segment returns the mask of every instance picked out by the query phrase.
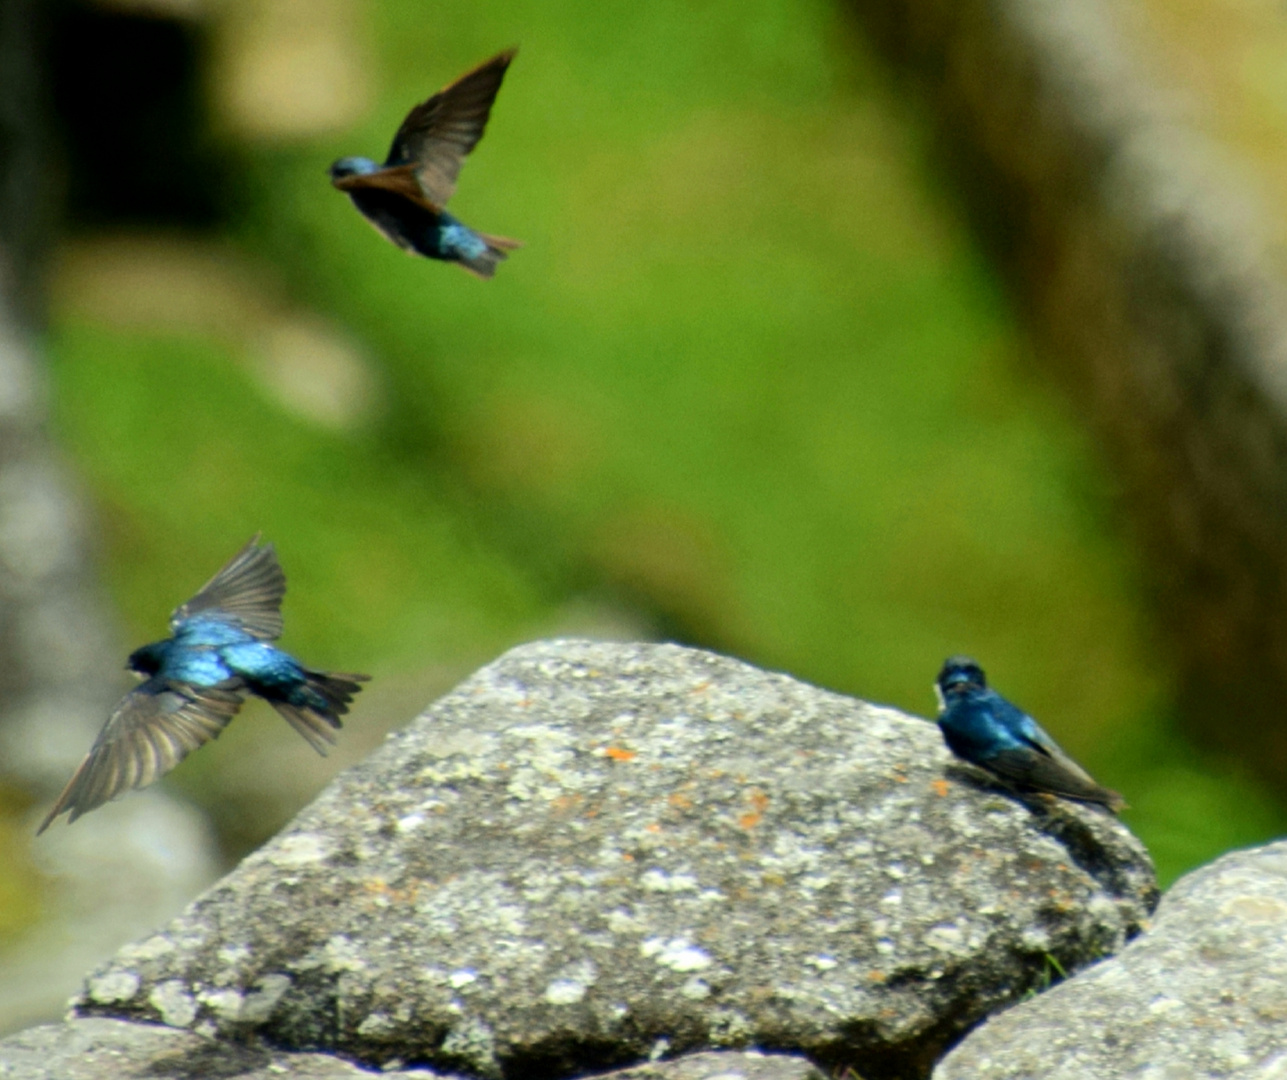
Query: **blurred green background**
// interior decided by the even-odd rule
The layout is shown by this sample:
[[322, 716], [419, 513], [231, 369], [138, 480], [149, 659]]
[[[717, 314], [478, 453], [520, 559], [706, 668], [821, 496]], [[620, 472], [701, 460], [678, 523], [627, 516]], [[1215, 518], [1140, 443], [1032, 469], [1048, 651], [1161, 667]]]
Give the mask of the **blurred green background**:
[[[58, 45], [71, 66], [86, 25], [134, 20], [174, 51], [173, 93], [132, 97], [146, 138], [125, 177], [104, 177], [77, 142], [97, 114], [70, 91], [61, 97], [68, 207], [47, 332], [53, 432], [94, 505], [102, 537], [99, 562], [121, 614], [122, 650], [162, 634], [168, 614], [257, 529], [277, 544], [290, 581], [283, 643], [313, 665], [375, 673], [345, 733], [346, 750], [324, 765], [266, 710], [255, 710], [165, 781], [210, 809], [231, 858], [273, 833], [337, 765], [353, 760], [453, 682], [515, 642], [557, 634], [666, 638], [720, 650], [824, 686], [933, 716], [932, 680], [946, 654], [968, 651], [1079, 760], [1132, 803], [1124, 818], [1150, 847], [1164, 882], [1221, 851], [1283, 832], [1285, 810], [1230, 761], [1210, 760], [1175, 734], [1171, 661], [1154, 630], [1106, 465], [1053, 385], [936, 163], [928, 124], [873, 57], [843, 6], [821, 0], [512, 0], [484, 5], [456, 0], [226, 0], [222, 4], [71, 5]], [[327, 163], [346, 153], [381, 157], [407, 108], [500, 48], [521, 44], [482, 142], [463, 172], [452, 210], [473, 226], [526, 241], [490, 283], [400, 252], [376, 236], [325, 177]]]

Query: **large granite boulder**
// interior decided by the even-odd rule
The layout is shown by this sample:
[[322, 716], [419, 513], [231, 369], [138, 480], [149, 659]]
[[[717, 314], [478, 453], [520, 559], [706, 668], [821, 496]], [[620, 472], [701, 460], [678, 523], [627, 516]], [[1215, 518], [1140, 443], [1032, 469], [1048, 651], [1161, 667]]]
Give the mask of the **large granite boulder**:
[[1139, 930], [1156, 900], [1152, 867], [1139, 841], [1105, 811], [1066, 803], [1026, 805], [952, 762], [932, 723], [811, 687], [717, 655], [671, 646], [563, 642], [518, 647], [462, 684], [361, 765], [341, 775], [294, 823], [157, 934], [125, 949], [89, 977], [77, 1011], [155, 1021], [216, 1036], [264, 1035], [283, 1049], [330, 1049], [372, 1063], [411, 1062], [483, 1076], [560, 1076], [703, 1048], [754, 1046], [799, 1051], [826, 1065], [852, 1065], [865, 1077], [925, 1075], [945, 1043], [1038, 984], [1052, 959], [1071, 971], [1116, 951]]
[[1228, 855], [1180, 880], [1164, 897], [1152, 929], [1111, 960], [988, 1022], [948, 1055], [933, 1075], [936, 1080], [1016, 1080], [1039, 1076], [1044, 1080], [1197, 1080], [1201, 1078], [1287, 1080], [1287, 841]]

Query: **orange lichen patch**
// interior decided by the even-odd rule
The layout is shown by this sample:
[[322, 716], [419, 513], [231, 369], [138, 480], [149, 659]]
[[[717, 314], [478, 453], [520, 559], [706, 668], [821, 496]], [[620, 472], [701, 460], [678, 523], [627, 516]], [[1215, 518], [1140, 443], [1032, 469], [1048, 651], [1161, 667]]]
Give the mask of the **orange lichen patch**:
[[660, 833], [662, 828], [660, 824], [654, 822], [645, 826], [645, 830], [654, 833]]
[[626, 852], [622, 852], [622, 860], [628, 862], [632, 862], [636, 860], [633, 854]]
[[770, 797], [761, 790], [755, 789], [748, 794], [747, 798], [756, 811], [762, 812], [766, 810], [770, 803]]
[[940, 797], [946, 797], [950, 785], [948, 781], [944, 779], [938, 779], [930, 782], [930, 786], [934, 793]]
[[375, 898], [377, 904], [387, 904], [392, 902], [403, 903], [411, 903], [417, 899], [421, 883], [413, 882], [408, 888], [400, 889], [391, 887], [384, 879], [374, 878], [363, 883], [364, 890]]
[[604, 750], [605, 755], [615, 761], [626, 762], [633, 760], [637, 755], [634, 751], [622, 747], [610, 746]]
[[755, 811], [742, 814], [738, 819], [738, 824], [745, 829], [750, 829], [756, 827], [762, 820], [764, 816], [760, 813]]
[[576, 806], [582, 802], [582, 796], [575, 794], [567, 794], [558, 796], [551, 800], [551, 807], [555, 810], [563, 812], [570, 811], [576, 808]]
[[692, 808], [694, 804], [691, 798], [681, 792], [673, 792], [668, 796], [667, 800], [670, 805], [679, 809], [687, 810]]
[[868, 974], [867, 978], [871, 981], [877, 983], [883, 983], [886, 981], [887, 977], [885, 973], [880, 971], [873, 971]]

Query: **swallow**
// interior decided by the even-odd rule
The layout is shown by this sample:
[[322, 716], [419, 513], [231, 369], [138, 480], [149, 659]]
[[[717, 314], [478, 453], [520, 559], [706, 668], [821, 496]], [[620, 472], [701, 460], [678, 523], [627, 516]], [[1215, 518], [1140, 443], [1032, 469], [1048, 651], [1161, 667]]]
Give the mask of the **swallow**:
[[333, 186], [347, 194], [358, 210], [383, 236], [404, 250], [434, 259], [456, 262], [481, 279], [490, 279], [509, 251], [523, 246], [518, 241], [477, 232], [446, 212], [462, 163], [481, 138], [501, 83], [517, 49], [501, 52], [412, 109], [399, 127], [383, 166], [365, 157], [345, 157], [334, 162], [328, 169]]
[[325, 756], [352, 698], [369, 675], [313, 671], [271, 644], [283, 632], [280, 608], [287, 584], [272, 543], [260, 546], [258, 533], [194, 596], [171, 614], [169, 638], [139, 647], [129, 656], [126, 667], [144, 680], [120, 701], [39, 829], [37, 836], [66, 811], [70, 822], [132, 788], [146, 787], [177, 765], [190, 752], [220, 735], [249, 694], [265, 699], [318, 752]]
[[1012, 788], [1056, 795], [1078, 801], [1102, 804], [1115, 814], [1126, 806], [1121, 795], [1098, 784], [1087, 772], [1074, 762], [1032, 718], [987, 685], [985, 674], [978, 664], [968, 657], [958, 656], [947, 659], [937, 677], [935, 689], [941, 707], [937, 721], [949, 749], [961, 759], [982, 768]]

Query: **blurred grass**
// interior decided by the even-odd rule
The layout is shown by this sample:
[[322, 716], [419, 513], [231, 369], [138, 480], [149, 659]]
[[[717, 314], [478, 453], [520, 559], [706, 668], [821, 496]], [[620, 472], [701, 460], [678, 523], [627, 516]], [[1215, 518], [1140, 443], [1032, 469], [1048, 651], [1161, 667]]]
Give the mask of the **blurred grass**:
[[[101, 505], [112, 590], [139, 641], [160, 635], [166, 614], [257, 528], [278, 543], [291, 581], [285, 642], [313, 663], [394, 675], [425, 665], [479, 663], [579, 602], [634, 605], [643, 623], [824, 685], [928, 714], [931, 680], [945, 654], [966, 650], [1105, 782], [1124, 790], [1165, 879], [1225, 848], [1282, 830], [1282, 809], [1231, 770], [1197, 764], [1166, 724], [1172, 676], [1148, 626], [1102, 464], [1065, 406], [1040, 380], [1014, 316], [928, 163], [919, 119], [890, 93], [864, 47], [833, 6], [813, 0], [466, 4], [381, 0], [368, 6], [370, 48], [383, 83], [376, 107], [360, 129], [306, 145], [238, 145], [246, 177], [234, 237], [249, 257], [275, 269], [292, 298], [338, 320], [378, 357], [390, 407], [381, 421], [361, 434], [324, 433], [274, 404], [227, 343], [60, 317], [51, 331], [56, 429]], [[343, 153], [382, 154], [405, 109], [460, 72], [513, 41], [523, 46], [451, 209], [474, 226], [528, 241], [486, 286], [451, 267], [408, 258], [378, 238], [325, 179], [326, 164]], [[213, 751], [185, 764], [202, 799], [219, 801]]]

